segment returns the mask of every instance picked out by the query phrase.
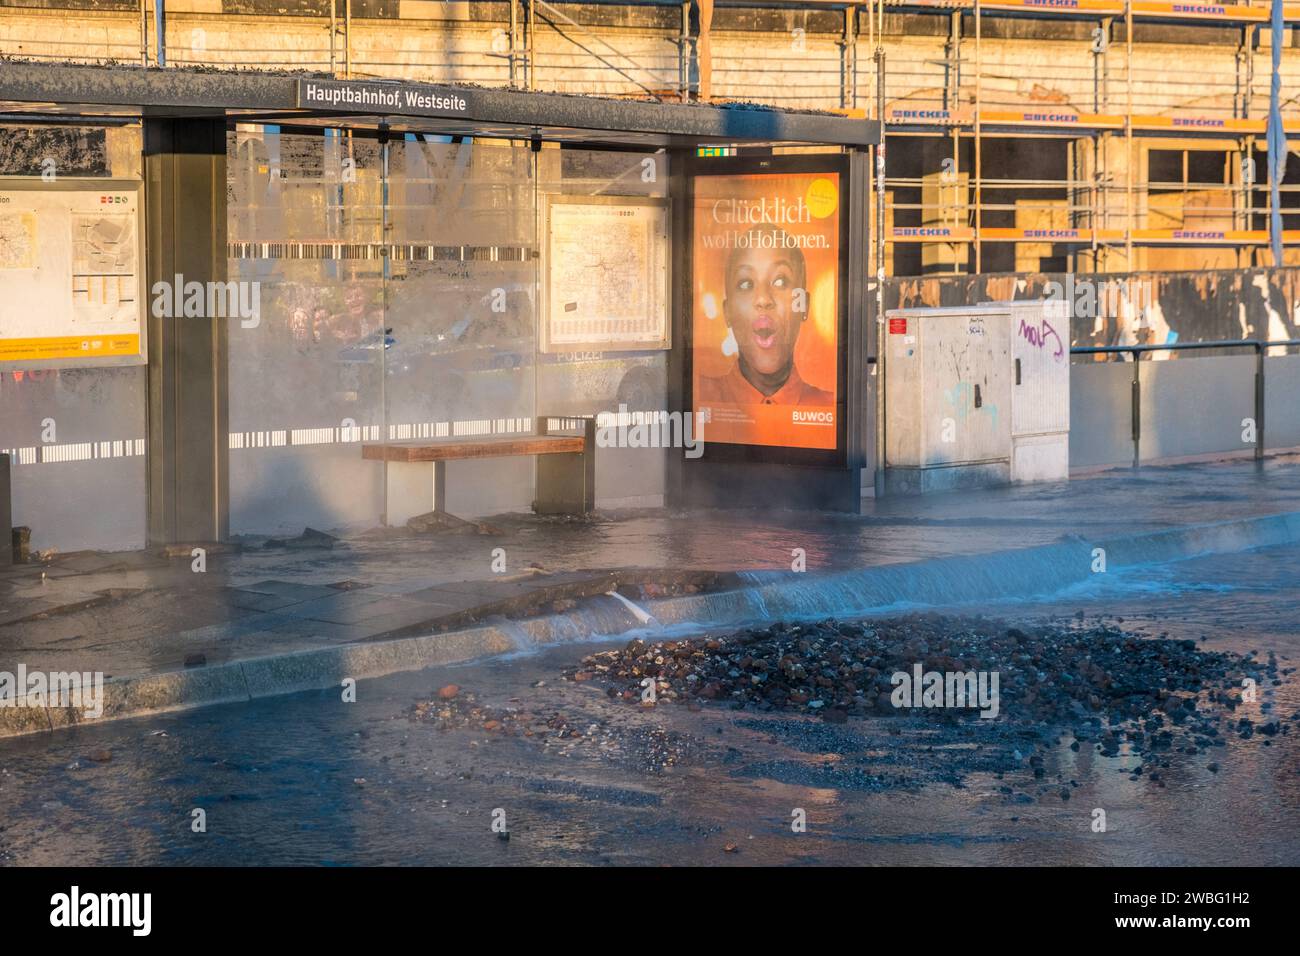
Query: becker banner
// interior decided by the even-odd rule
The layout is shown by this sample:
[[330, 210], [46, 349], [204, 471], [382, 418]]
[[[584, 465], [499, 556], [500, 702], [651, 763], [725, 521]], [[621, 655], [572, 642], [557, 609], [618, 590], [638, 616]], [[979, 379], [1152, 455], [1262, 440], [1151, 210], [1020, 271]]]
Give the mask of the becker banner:
[[703, 175], [695, 178], [692, 379], [695, 411], [706, 413], [705, 442], [834, 450], [837, 445], [837, 390], [839, 314], [840, 175], [835, 172]]

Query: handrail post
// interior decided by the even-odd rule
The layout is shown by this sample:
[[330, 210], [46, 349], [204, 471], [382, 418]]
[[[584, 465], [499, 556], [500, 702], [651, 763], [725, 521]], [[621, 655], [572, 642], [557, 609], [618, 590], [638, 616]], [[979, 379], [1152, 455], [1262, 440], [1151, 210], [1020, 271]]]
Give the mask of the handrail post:
[[1257, 462], [1262, 462], [1264, 457], [1265, 427], [1265, 355], [1266, 351], [1263, 343], [1256, 341], [1254, 345], [1256, 356], [1255, 391], [1255, 435], [1256, 439], [1254, 457]]
[[1140, 365], [1141, 352], [1137, 350], [1132, 350], [1133, 366], [1134, 364], [1131, 393], [1131, 426], [1133, 446], [1133, 466], [1135, 470], [1139, 468], [1140, 462], [1141, 415], [1140, 406], [1141, 398]]

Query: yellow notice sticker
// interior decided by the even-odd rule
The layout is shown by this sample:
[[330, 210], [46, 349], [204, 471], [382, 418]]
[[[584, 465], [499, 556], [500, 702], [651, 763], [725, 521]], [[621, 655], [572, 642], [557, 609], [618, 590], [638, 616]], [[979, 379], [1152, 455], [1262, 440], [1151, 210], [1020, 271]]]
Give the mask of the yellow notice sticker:
[[819, 177], [809, 184], [805, 196], [805, 202], [812, 216], [819, 219], [824, 219], [834, 214], [838, 206], [838, 188], [835, 182], [825, 177]]

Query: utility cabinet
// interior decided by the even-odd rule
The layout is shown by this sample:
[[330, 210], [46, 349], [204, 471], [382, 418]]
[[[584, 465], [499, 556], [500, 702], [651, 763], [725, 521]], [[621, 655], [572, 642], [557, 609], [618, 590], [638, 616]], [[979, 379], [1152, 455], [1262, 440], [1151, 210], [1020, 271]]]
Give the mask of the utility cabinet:
[[887, 313], [885, 333], [886, 426], [886, 491], [907, 493], [926, 492], [1005, 483], [1010, 473], [1010, 311], [980, 307], [902, 310]]
[[897, 493], [918, 493], [1005, 484], [1014, 481], [1063, 480], [1068, 477], [1069, 378], [1068, 304], [1054, 301], [1031, 301], [948, 308], [899, 309], [887, 313], [884, 338], [886, 491]]
[[1062, 300], [1027, 300], [996, 304], [997, 308], [1006, 308], [1010, 311], [1013, 367], [1011, 449], [1011, 482], [1066, 481], [1069, 473], [1070, 380], [1069, 302]]

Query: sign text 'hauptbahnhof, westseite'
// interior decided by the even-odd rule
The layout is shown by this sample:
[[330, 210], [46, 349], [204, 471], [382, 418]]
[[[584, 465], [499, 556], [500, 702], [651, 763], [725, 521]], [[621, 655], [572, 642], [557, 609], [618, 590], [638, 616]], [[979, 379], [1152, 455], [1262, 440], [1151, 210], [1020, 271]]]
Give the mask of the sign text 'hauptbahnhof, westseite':
[[432, 87], [408, 84], [378, 84], [367, 82], [300, 80], [298, 84], [298, 106], [349, 111], [361, 109], [379, 112], [416, 114], [435, 113], [465, 114], [469, 105], [465, 95]]

